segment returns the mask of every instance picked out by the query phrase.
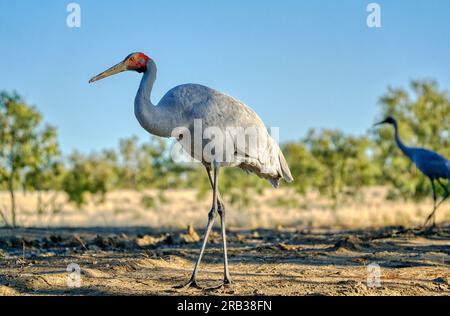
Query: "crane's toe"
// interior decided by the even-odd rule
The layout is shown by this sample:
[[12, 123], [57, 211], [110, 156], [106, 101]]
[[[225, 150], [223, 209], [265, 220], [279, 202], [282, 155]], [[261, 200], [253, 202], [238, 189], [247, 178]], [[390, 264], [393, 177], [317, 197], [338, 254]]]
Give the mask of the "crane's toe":
[[[427, 227], [428, 223], [429, 223], [434, 214], [433, 213], [429, 215], [426, 220], [423, 226], [423, 229], [427, 229]], [[436, 225], [434, 221], [433, 221], [430, 227], [428, 227], [429, 228], [434, 228]]]
[[434, 222], [431, 223], [431, 225], [427, 226], [429, 219], [424, 225], [420, 231], [419, 230], [419, 235], [429, 236], [433, 235], [437, 235], [441, 234], [442, 231], [440, 227]]
[[224, 288], [230, 287], [232, 283], [229, 279], [225, 279], [224, 281], [219, 284], [215, 286], [209, 287], [202, 289], [205, 291], [215, 291]]
[[199, 290], [203, 289], [197, 282], [194, 278], [194, 280], [191, 279], [190, 281], [184, 284], [179, 285], [172, 287], [175, 289], [186, 290], [190, 288], [192, 288], [199, 289]]

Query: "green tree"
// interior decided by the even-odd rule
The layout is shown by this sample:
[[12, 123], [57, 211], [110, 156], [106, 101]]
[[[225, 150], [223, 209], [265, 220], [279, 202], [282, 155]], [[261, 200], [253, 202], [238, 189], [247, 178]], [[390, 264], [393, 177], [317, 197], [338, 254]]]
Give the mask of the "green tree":
[[[147, 161], [142, 155], [141, 149], [139, 146], [137, 137], [133, 136], [133, 137], [125, 139], [121, 139], [119, 142], [119, 148], [117, 158], [117, 169], [118, 181], [117, 186], [120, 188], [137, 188], [138, 184], [138, 177], [149, 177], [148, 171], [152, 172], [151, 168], [151, 164], [143, 166], [142, 160]], [[144, 175], [140, 175], [140, 171], [144, 171]], [[138, 170], [141, 168], [146, 170]]]
[[[30, 191], [35, 191], [37, 194], [37, 210], [39, 214], [43, 213], [44, 209], [50, 205], [54, 213], [56, 207], [55, 203], [58, 192], [62, 187], [62, 181], [64, 174], [64, 166], [61, 160], [61, 155], [57, 141], [57, 133], [55, 128], [49, 128], [44, 131], [36, 141], [40, 146], [35, 146], [36, 150], [35, 155], [40, 158], [40, 163], [30, 167], [24, 178], [24, 189]], [[43, 192], [52, 192], [50, 199], [48, 201], [44, 201], [42, 195]]]
[[109, 151], [105, 151], [99, 154], [95, 153], [88, 155], [84, 155], [77, 152], [74, 153], [69, 156], [68, 161], [67, 171], [62, 182], [62, 187], [68, 196], [69, 200], [78, 206], [82, 206], [86, 201], [86, 194], [89, 193], [100, 198], [100, 200], [103, 200], [107, 192], [112, 189], [117, 181], [117, 175], [115, 172], [115, 163], [114, 158]]
[[175, 162], [172, 157], [171, 152], [172, 149], [169, 143], [161, 138], [156, 137], [152, 137], [149, 142], [144, 145], [145, 151], [151, 154], [153, 173], [153, 177], [152, 186], [159, 189], [165, 189], [169, 188], [173, 189], [182, 188], [190, 188], [195, 187], [199, 180], [199, 177], [206, 175], [204, 169], [198, 164]]
[[149, 141], [139, 144], [137, 137], [133, 136], [119, 141], [119, 150], [117, 156], [117, 167], [118, 181], [117, 188], [138, 189], [149, 188], [149, 187], [162, 189], [167, 188], [176, 188], [181, 186], [184, 178], [182, 175], [190, 169], [182, 165], [175, 164], [170, 157], [166, 141], [161, 138], [152, 136]]
[[17, 93], [0, 92], [0, 181], [5, 186], [9, 193], [11, 206], [11, 223], [14, 228], [16, 225], [16, 198], [15, 191], [20, 188], [26, 189], [27, 185], [34, 181], [29, 181], [33, 179], [43, 178], [50, 163], [51, 165], [59, 153], [58, 145], [56, 139], [56, 130], [52, 127], [48, 125], [44, 125], [41, 113], [33, 106], [28, 105]]
[[[247, 174], [242, 170], [238, 168], [220, 168], [219, 185], [220, 192], [225, 201], [236, 207], [241, 209], [252, 205], [255, 201], [255, 195], [260, 195], [263, 193], [264, 189], [270, 187], [269, 181], [258, 178], [255, 174]], [[198, 197], [204, 197], [208, 194], [212, 194], [211, 186], [205, 170], [202, 166], [197, 169], [197, 181], [196, 186], [198, 190]]]
[[283, 151], [295, 181], [290, 184], [299, 194], [304, 195], [317, 187], [321, 183], [324, 181], [325, 170], [323, 166], [311, 153], [307, 147], [303, 142], [299, 141], [300, 142], [292, 142], [288, 143], [283, 146]]
[[[410, 89], [396, 88], [389, 87], [387, 92], [380, 99], [381, 111], [380, 120], [390, 115], [398, 120], [400, 135], [404, 142], [409, 146], [424, 147], [438, 152], [445, 156], [450, 157], [450, 137], [449, 133], [450, 119], [450, 99], [447, 91], [440, 90], [436, 81], [424, 80], [411, 81]], [[394, 131], [390, 125], [374, 130], [372, 138], [377, 145], [375, 151], [375, 160], [382, 170], [379, 180], [380, 183], [392, 185], [390, 193], [391, 198], [399, 197], [420, 199], [429, 195], [431, 191], [429, 180], [421, 174], [409, 160], [396, 146], [394, 139]]]
[[318, 180], [315, 184], [320, 193], [332, 199], [336, 206], [340, 198], [346, 195], [355, 195], [361, 187], [369, 185], [373, 183], [378, 171], [377, 166], [371, 162], [371, 143], [367, 137], [346, 136], [340, 130], [333, 130], [325, 129], [320, 131], [314, 130], [310, 130], [305, 138], [304, 142], [313, 158], [320, 164]]

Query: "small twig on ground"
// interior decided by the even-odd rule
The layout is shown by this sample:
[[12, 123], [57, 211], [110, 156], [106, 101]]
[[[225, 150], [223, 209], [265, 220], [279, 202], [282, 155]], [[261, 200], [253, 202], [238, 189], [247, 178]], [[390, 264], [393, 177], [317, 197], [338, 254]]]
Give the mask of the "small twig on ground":
[[42, 279], [48, 286], [52, 286], [52, 284], [50, 284], [43, 276], [39, 276], [39, 274], [37, 277]]
[[142, 284], [148, 286], [150, 286], [150, 284], [144, 282], [139, 280], [133, 280], [137, 283]]

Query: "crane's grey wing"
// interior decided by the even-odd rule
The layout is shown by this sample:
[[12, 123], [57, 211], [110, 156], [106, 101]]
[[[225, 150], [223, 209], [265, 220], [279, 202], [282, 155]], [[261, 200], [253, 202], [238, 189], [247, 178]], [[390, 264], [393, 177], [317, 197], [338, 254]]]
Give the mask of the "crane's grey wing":
[[212, 89], [209, 93], [208, 102], [204, 103], [197, 107], [193, 108], [193, 115], [196, 117], [203, 117], [205, 123], [205, 127], [215, 126], [226, 132], [233, 145], [233, 154], [238, 166], [246, 171], [254, 173], [260, 177], [269, 180], [275, 188], [277, 187], [280, 179], [284, 179], [289, 182], [294, 181], [284, 156], [275, 140], [270, 136], [264, 123], [254, 111], [242, 102], [232, 97]]
[[[269, 134], [263, 122], [255, 112], [243, 103], [232, 97], [210, 88], [201, 85], [191, 84], [186, 84], [173, 89], [159, 102], [165, 104], [175, 104], [178, 112], [182, 112], [184, 122], [192, 131], [194, 126], [189, 126], [196, 120], [201, 120], [203, 130], [210, 128], [218, 128], [230, 139], [233, 145], [232, 153], [228, 152], [224, 153], [227, 158], [232, 154], [234, 158], [234, 164], [247, 171], [255, 173], [260, 177], [268, 180], [276, 187], [282, 177], [290, 183], [293, 179], [287, 163], [278, 145]], [[256, 144], [248, 138], [242, 141], [242, 129], [250, 134], [256, 131], [259, 140]]]

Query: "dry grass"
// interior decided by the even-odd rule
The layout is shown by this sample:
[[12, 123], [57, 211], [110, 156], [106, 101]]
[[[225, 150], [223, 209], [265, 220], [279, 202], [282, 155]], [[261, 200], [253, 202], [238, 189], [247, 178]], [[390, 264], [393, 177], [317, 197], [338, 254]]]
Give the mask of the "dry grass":
[[[262, 196], [256, 196], [255, 202], [251, 206], [240, 209], [232, 205], [228, 205], [228, 222], [230, 227], [260, 228], [293, 227], [308, 227], [312, 228], [323, 227], [346, 228], [372, 228], [393, 225], [414, 226], [421, 225], [432, 208], [432, 200], [420, 203], [408, 202], [391, 202], [385, 200], [386, 188], [371, 188], [364, 192], [359, 200], [340, 205], [337, 209], [333, 209], [330, 202], [313, 194], [306, 197], [300, 197], [287, 189], [269, 190]], [[27, 227], [54, 227], [58, 226], [77, 227], [108, 226], [141, 226], [175, 228], [183, 228], [190, 224], [196, 227], [204, 227], [210, 204], [209, 197], [199, 198], [195, 190], [166, 190], [161, 198], [156, 191], [149, 190], [144, 192], [130, 191], [118, 191], [109, 193], [103, 202], [93, 199], [81, 210], [66, 202], [65, 194], [58, 194], [56, 201], [56, 215], [47, 210], [40, 214], [36, 211], [37, 197], [36, 193], [18, 194], [18, 224]], [[450, 203], [442, 205], [437, 214], [437, 222], [450, 221]], [[141, 201], [144, 196], [152, 197], [153, 205], [145, 207]], [[8, 195], [0, 192], [0, 205], [8, 205]], [[49, 199], [52, 194], [43, 194], [44, 201]]]

